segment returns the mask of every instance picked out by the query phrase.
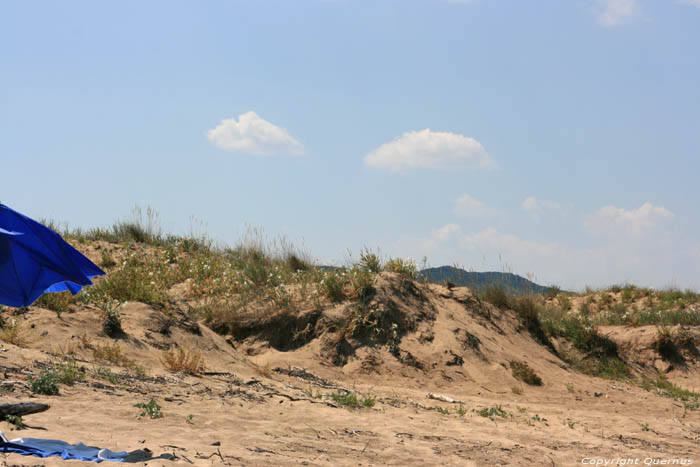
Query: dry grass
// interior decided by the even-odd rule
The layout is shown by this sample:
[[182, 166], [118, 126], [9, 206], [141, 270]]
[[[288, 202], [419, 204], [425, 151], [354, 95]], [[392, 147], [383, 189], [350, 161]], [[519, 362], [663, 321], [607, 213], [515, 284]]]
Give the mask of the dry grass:
[[92, 347], [93, 355], [96, 360], [110, 363], [130, 369], [137, 373], [141, 374], [145, 373], [145, 370], [137, 365], [135, 361], [130, 359], [124, 355], [120, 346], [118, 343], [111, 344], [107, 343], [102, 345], [96, 345]]
[[13, 317], [4, 324], [0, 333], [0, 341], [15, 345], [22, 348], [28, 344], [28, 340], [22, 328], [21, 321]]
[[171, 347], [169, 350], [163, 352], [161, 359], [161, 361], [165, 368], [173, 372], [180, 372], [193, 375], [198, 375], [203, 373], [205, 369], [202, 356], [199, 350], [195, 350], [180, 348], [175, 349]]

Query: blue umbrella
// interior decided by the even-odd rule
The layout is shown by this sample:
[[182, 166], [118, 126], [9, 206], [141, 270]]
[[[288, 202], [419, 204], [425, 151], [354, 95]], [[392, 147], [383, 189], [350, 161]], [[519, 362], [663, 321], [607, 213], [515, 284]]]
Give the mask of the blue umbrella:
[[28, 306], [45, 292], [69, 291], [75, 296], [84, 286], [92, 285], [91, 278], [105, 274], [102, 270], [62, 239], [58, 234], [37, 222], [0, 203], [0, 304], [16, 307]]

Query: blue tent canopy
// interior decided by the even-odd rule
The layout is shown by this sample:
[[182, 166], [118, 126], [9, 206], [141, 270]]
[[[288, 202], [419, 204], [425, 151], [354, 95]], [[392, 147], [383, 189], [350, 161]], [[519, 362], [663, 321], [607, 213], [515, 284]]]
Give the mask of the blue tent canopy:
[[105, 274], [102, 270], [61, 238], [57, 233], [0, 203], [0, 304], [16, 307], [28, 306], [45, 292], [69, 291], [75, 296], [84, 286], [92, 285], [91, 278]]

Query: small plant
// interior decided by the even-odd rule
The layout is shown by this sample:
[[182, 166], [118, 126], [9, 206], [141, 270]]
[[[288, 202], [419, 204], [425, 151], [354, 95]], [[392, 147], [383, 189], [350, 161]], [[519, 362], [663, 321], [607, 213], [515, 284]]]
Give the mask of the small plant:
[[121, 322], [121, 315], [119, 311], [120, 302], [109, 301], [102, 304], [101, 307], [104, 315], [103, 330], [107, 336], [114, 338], [124, 335]]
[[187, 424], [193, 424], [193, 414], [189, 414], [189, 416], [188, 414], [185, 420]]
[[460, 404], [458, 409], [457, 409], [456, 413], [461, 416], [465, 415], [467, 411], [466, 410], [462, 404]]
[[110, 369], [106, 367], [101, 366], [96, 369], [93, 376], [108, 381], [113, 384], [119, 383], [123, 379], [119, 374], [113, 373]]
[[531, 418], [532, 420], [538, 422], [546, 422], [549, 420], [545, 419], [547, 418], [541, 417], [537, 414], [536, 414], [532, 417]]
[[642, 431], [648, 431], [650, 430], [648, 424], [644, 423], [640, 423], [640, 428], [641, 426]]
[[573, 393], [574, 391], [574, 385], [571, 383], [566, 383], [566, 388], [568, 392]]
[[494, 416], [498, 416], [502, 418], [507, 418], [508, 414], [502, 409], [500, 405], [496, 405], [496, 406], [488, 408], [483, 408], [477, 412], [480, 416], [485, 417], [493, 418]]
[[83, 380], [85, 377], [84, 371], [80, 368], [74, 360], [70, 360], [67, 362], [54, 365], [53, 369], [56, 375], [57, 382], [68, 385], [73, 385], [75, 382]]
[[170, 371], [177, 372], [181, 372], [193, 375], [198, 375], [204, 372], [203, 360], [199, 350], [190, 350], [181, 348], [175, 349], [171, 347], [169, 350], [163, 352], [161, 359], [162, 364]]
[[114, 266], [117, 264], [111, 256], [108, 251], [104, 250], [102, 252], [100, 266], [102, 268], [109, 268]]
[[22, 417], [23, 416], [13, 415], [6, 415], [3, 420], [13, 425], [18, 429], [22, 429], [26, 428], [26, 426]]
[[440, 407], [439, 406], [435, 408], [439, 413], [445, 415], [449, 415], [449, 409]]
[[360, 402], [355, 394], [351, 393], [344, 392], [339, 390], [339, 391], [330, 395], [333, 400], [339, 404], [343, 406], [354, 407], [358, 407], [360, 404]]
[[526, 362], [512, 361], [511, 360], [510, 365], [513, 376], [517, 379], [529, 385], [541, 386], [543, 384], [541, 378], [537, 375], [533, 369], [528, 366]]
[[570, 429], [574, 429], [575, 423], [571, 421], [567, 421], [567, 424]]
[[363, 407], [370, 408], [375, 406], [376, 400], [375, 398], [371, 396], [366, 396], [368, 397], [363, 398], [361, 402]]
[[511, 389], [512, 393], [517, 395], [521, 395], [523, 394], [523, 390], [521, 387], [517, 386], [513, 386]]
[[161, 407], [153, 397], [148, 403], [138, 403], [134, 405], [134, 407], [142, 409], [142, 411], [140, 414], [141, 417], [148, 415], [152, 419], [162, 418]]
[[59, 389], [57, 385], [59, 377], [55, 372], [48, 370], [43, 370], [38, 377], [34, 378], [30, 376], [28, 379], [30, 388], [34, 393], [46, 395], [59, 395]]

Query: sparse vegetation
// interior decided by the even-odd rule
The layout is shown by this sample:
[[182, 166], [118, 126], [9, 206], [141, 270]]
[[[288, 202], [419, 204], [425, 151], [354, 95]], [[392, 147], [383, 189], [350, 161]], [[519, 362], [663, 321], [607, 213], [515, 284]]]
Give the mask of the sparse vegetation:
[[507, 418], [510, 415], [512, 418], [512, 414], [508, 414], [500, 405], [498, 405], [488, 408], [484, 408], [478, 411], [477, 412], [479, 416], [492, 418], [496, 416], [503, 418]]
[[120, 345], [116, 343], [111, 344], [107, 343], [102, 345], [96, 345], [92, 347], [93, 355], [95, 359], [101, 362], [105, 362], [110, 363], [124, 367], [137, 373], [142, 375], [145, 371], [139, 366], [138, 366], [134, 360], [130, 359], [124, 355]]
[[641, 386], [644, 389], [648, 391], [653, 391], [662, 396], [677, 399], [683, 401], [689, 401], [693, 400], [696, 401], [700, 398], [700, 394], [690, 390], [684, 389], [667, 380], [663, 375], [659, 375], [656, 379], [647, 379], [642, 381]]
[[117, 384], [122, 381], [122, 377], [118, 374], [114, 373], [108, 368], [103, 366], [99, 366], [92, 374], [97, 378], [105, 380], [113, 384]]

